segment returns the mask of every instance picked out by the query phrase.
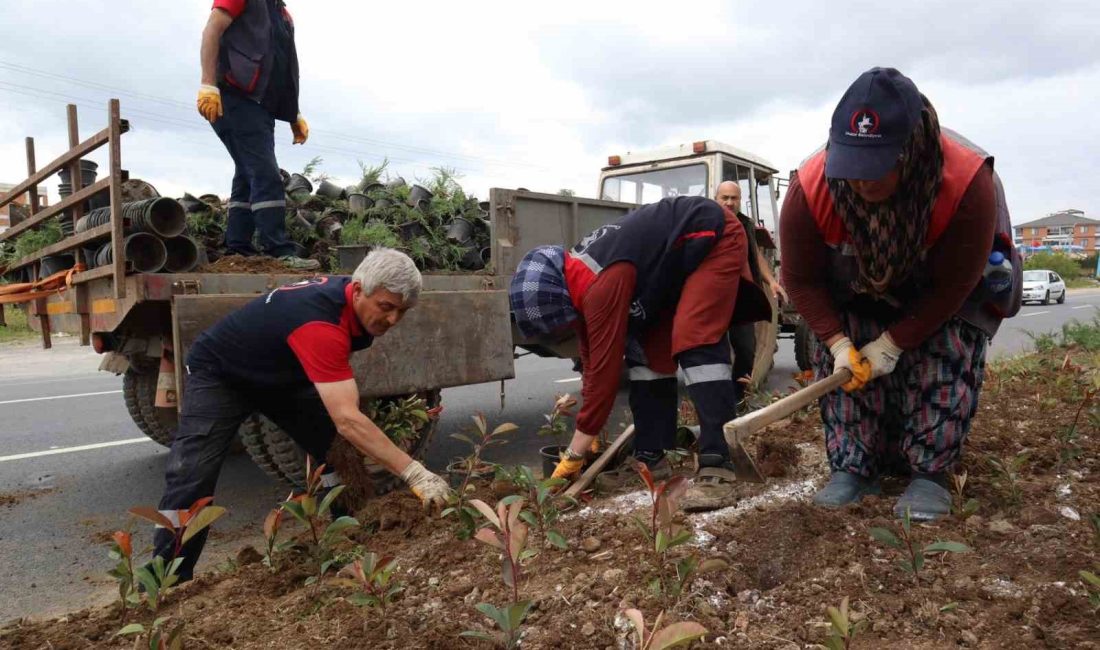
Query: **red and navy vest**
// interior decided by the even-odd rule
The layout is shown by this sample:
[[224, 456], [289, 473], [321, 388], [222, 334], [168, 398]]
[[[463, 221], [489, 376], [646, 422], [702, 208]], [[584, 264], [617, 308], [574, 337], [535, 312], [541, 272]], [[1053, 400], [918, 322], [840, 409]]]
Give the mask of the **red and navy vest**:
[[[823, 148], [801, 164], [797, 174], [818, 230], [829, 249], [830, 272], [829, 286], [835, 302], [842, 306], [852, 302], [856, 297], [850, 286], [858, 275], [858, 263], [843, 222], [836, 212], [824, 173], [826, 152]], [[1020, 308], [1022, 293], [1022, 258], [1013, 243], [1011, 222], [1001, 180], [993, 172], [997, 216], [994, 237], [989, 250], [1001, 251], [1013, 266], [1012, 289], [999, 293], [990, 292], [981, 277], [956, 315], [963, 320], [981, 329], [990, 337], [994, 335], [1003, 319], [1015, 315]], [[955, 215], [963, 197], [977, 173], [985, 163], [993, 165], [993, 158], [971, 142], [953, 131], [942, 129], [941, 142], [944, 157], [943, 178], [932, 210], [924, 243], [925, 252], [937, 243]], [[920, 264], [900, 293], [914, 294], [929, 288], [928, 275]]]
[[220, 42], [217, 77], [220, 86], [236, 91], [261, 104], [271, 112], [276, 119], [292, 122], [297, 118], [298, 108], [299, 72], [294, 40], [293, 23], [282, 0], [248, 0], [243, 11], [233, 21], [222, 35]]

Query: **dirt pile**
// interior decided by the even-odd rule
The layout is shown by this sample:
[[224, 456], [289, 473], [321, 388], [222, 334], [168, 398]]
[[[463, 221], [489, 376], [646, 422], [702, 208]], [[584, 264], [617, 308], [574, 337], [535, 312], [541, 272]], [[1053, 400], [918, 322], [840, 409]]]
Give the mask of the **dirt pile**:
[[[750, 441], [774, 477], [765, 486], [746, 485], [741, 503], [720, 511], [676, 518], [693, 531], [693, 540], [673, 553], [714, 562], [691, 581], [677, 604], [669, 605], [668, 620], [697, 621], [710, 630], [698, 647], [793, 648], [825, 642], [827, 628], [825, 608], [849, 597], [854, 618], [863, 621], [854, 648], [1100, 648], [1100, 623], [1077, 572], [1097, 569], [1100, 532], [1089, 525], [1100, 509], [1100, 444], [1095, 406], [1078, 408], [1099, 367], [1095, 352], [1059, 349], [991, 368], [962, 464], [968, 478], [956, 514], [936, 523], [912, 526], [918, 544], [948, 539], [969, 546], [970, 553], [930, 553], [916, 576], [901, 567], [904, 554], [872, 539], [871, 527], [900, 529], [890, 510], [905, 481], [888, 482], [885, 495], [836, 512], [814, 508], [807, 500], [828, 473], [817, 417], [797, 418]], [[425, 517], [415, 497], [402, 491], [372, 501], [357, 513], [361, 525], [345, 544], [397, 559], [395, 579], [405, 585], [383, 618], [380, 610], [352, 605], [352, 589], [329, 578], [306, 587], [306, 579], [317, 571], [299, 547], [286, 552], [276, 573], [246, 551], [227, 572], [203, 576], [168, 595], [161, 613], [183, 623], [186, 648], [338, 647], [441, 648], [481, 647], [457, 637], [464, 629], [488, 630], [488, 620], [473, 608], [478, 602], [506, 605], [512, 593], [500, 580], [500, 554], [473, 540], [457, 541], [452, 521]], [[537, 555], [526, 560], [519, 592], [535, 604], [525, 623], [524, 648], [616, 648], [624, 634], [616, 619], [623, 607], [640, 607], [649, 622], [667, 605], [646, 586], [654, 575], [653, 554], [634, 517], [649, 518], [649, 493], [636, 491], [596, 499], [564, 515], [556, 526], [571, 544], [566, 552], [542, 545], [531, 531]], [[19, 649], [43, 648], [132, 647], [132, 642], [111, 637], [122, 625], [117, 607], [83, 611], [56, 621], [16, 621], [0, 630], [0, 646]], [[488, 484], [478, 486], [478, 495], [493, 502]]]

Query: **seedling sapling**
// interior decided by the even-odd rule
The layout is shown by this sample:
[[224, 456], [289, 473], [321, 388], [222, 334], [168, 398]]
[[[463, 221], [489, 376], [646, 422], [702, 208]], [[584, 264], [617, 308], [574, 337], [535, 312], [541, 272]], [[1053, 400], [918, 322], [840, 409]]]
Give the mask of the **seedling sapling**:
[[871, 536], [876, 540], [893, 548], [904, 552], [908, 556], [900, 558], [898, 564], [904, 570], [912, 574], [915, 582], [919, 583], [919, 573], [924, 565], [925, 557], [939, 553], [966, 553], [972, 550], [964, 544], [958, 542], [938, 540], [926, 546], [922, 546], [915, 538], [911, 529], [910, 510], [907, 508], [899, 530], [901, 538], [888, 528], [874, 527], [870, 529]]
[[313, 584], [337, 562], [333, 557], [333, 546], [346, 533], [347, 529], [359, 526], [359, 522], [355, 518], [348, 516], [340, 516], [326, 526], [324, 522], [329, 516], [333, 502], [347, 486], [340, 485], [333, 487], [322, 497], [322, 476], [325, 464], [311, 470], [312, 459], [307, 457], [306, 470], [307, 482], [306, 491], [285, 501], [280, 505], [309, 530], [312, 542], [310, 548], [313, 557], [319, 564], [318, 576], [312, 576], [305, 581], [307, 585]]
[[[270, 568], [273, 572], [277, 570], [277, 563], [276, 554], [284, 551], [293, 545], [293, 540], [278, 541], [278, 534], [284, 516], [287, 510], [280, 505], [270, 511], [266, 517], [263, 526], [266, 550], [263, 560], [264, 565]], [[293, 497], [293, 491], [287, 498], [289, 502]]]
[[508, 478], [519, 488], [527, 493], [526, 507], [520, 514], [520, 519], [537, 530], [546, 543], [563, 550], [568, 550], [568, 543], [563, 535], [553, 527], [559, 518], [561, 513], [557, 505], [557, 498], [565, 499], [575, 505], [577, 501], [570, 497], [555, 497], [555, 493], [569, 482], [565, 479], [548, 477], [540, 480], [535, 478], [530, 468], [525, 465], [521, 465], [508, 473]]
[[338, 578], [344, 576], [349, 578], [340, 580], [340, 584], [359, 588], [360, 592], [349, 596], [346, 600], [354, 605], [380, 608], [384, 617], [386, 613], [386, 608], [400, 592], [404, 591], [404, 584], [392, 580], [398, 565], [393, 557], [382, 557], [373, 552], [368, 552], [361, 558], [342, 568], [337, 574]]
[[131, 534], [127, 531], [116, 531], [112, 536], [112, 544], [109, 553], [109, 557], [116, 562], [116, 566], [107, 573], [118, 582], [121, 611], [121, 617], [125, 619], [129, 605], [140, 603], [140, 598], [135, 588], [136, 582], [133, 565], [132, 552], [132, 541]]
[[1020, 505], [1022, 501], [1021, 478], [1021, 470], [1029, 458], [1029, 453], [1023, 453], [1005, 461], [989, 456], [987, 460], [993, 473], [992, 482], [997, 489], [1005, 496], [1009, 505], [1014, 507]]
[[967, 482], [968, 474], [965, 470], [951, 475], [953, 490], [953, 497], [952, 510], [960, 519], [965, 520], [977, 512], [979, 504], [976, 498], [965, 499], [965, 489]]
[[635, 522], [652, 546], [654, 554], [653, 559], [657, 574], [648, 584], [655, 595], [664, 597], [666, 601], [677, 602], [699, 565], [699, 559], [693, 555], [684, 556], [672, 568], [669, 550], [686, 544], [693, 539], [692, 530], [674, 525], [673, 518], [679, 506], [679, 501], [690, 485], [686, 477], [678, 476], [656, 484], [649, 468], [642, 462], [636, 462], [636, 469], [648, 488], [651, 500], [651, 515], [648, 523], [635, 516]]
[[506, 443], [500, 437], [519, 428], [514, 423], [504, 423], [489, 432], [487, 423], [483, 414], [479, 413], [472, 417], [475, 425], [474, 437], [459, 433], [450, 436], [466, 443], [471, 447], [471, 452], [465, 459], [465, 474], [459, 488], [448, 497], [448, 507], [442, 511], [441, 517], [455, 516], [458, 523], [456, 534], [459, 539], [464, 540], [469, 539], [476, 531], [480, 514], [477, 508], [473, 507], [467, 497], [473, 487], [470, 483], [477, 469], [482, 464], [481, 457], [485, 450], [492, 446]]
[[824, 645], [827, 650], [849, 650], [854, 642], [858, 632], [866, 625], [867, 621], [864, 617], [857, 621], [853, 621], [849, 613], [849, 599], [846, 595], [842, 600], [839, 608], [830, 606], [827, 610], [829, 621], [829, 635]]
[[623, 613], [633, 626], [636, 634], [635, 647], [639, 650], [663, 650], [687, 644], [701, 638], [707, 634], [707, 629], [697, 622], [681, 622], [661, 627], [664, 611], [659, 614], [654, 622], [652, 631], [647, 635], [644, 617], [641, 611], [637, 609], [627, 609]]
[[575, 415], [573, 409], [578, 401], [568, 393], [556, 396], [551, 412], [543, 416], [547, 422], [538, 429], [538, 434], [545, 435], [562, 436], [570, 434], [573, 427], [571, 420]]
[[165, 633], [165, 628], [169, 617], [158, 617], [149, 627], [139, 623], [129, 624], [118, 631], [115, 636], [146, 635], [145, 644], [135, 643], [135, 650], [145, 646], [150, 650], [183, 650], [183, 629], [185, 624], [181, 621]]

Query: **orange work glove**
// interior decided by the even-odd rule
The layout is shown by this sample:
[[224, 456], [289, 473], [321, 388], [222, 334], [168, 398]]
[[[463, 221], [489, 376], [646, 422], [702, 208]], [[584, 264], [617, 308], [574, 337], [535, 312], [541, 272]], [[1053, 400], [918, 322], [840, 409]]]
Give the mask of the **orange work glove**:
[[579, 475], [585, 462], [585, 458], [582, 456], [578, 458], [572, 458], [563, 453], [552, 475], [552, 478], [563, 478], [572, 481]]
[[861, 389], [871, 378], [871, 369], [870, 365], [860, 352], [855, 348], [848, 337], [843, 337], [830, 346], [830, 351], [834, 359], [833, 373], [843, 369], [848, 369], [852, 374], [852, 379], [842, 386], [843, 390], [850, 392]]
[[293, 135], [293, 144], [304, 144], [307, 140], [309, 136], [309, 127], [307, 122], [303, 116], [299, 113], [295, 122], [291, 123], [291, 127]]
[[208, 122], [213, 123], [223, 115], [223, 108], [219, 88], [216, 86], [201, 84], [197, 96], [197, 107], [198, 111]]

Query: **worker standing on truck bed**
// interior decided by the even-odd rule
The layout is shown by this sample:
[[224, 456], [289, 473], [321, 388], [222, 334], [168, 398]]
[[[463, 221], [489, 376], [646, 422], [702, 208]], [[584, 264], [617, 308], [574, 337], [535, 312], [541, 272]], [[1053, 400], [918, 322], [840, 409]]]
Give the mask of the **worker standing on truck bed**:
[[[734, 214], [707, 197], [677, 197], [644, 206], [589, 234], [567, 253], [561, 246], [544, 246], [526, 253], [510, 284], [510, 303], [518, 327], [526, 337], [559, 336], [573, 327], [579, 338], [583, 365], [583, 403], [571, 442], [554, 472], [554, 477], [574, 477], [582, 467], [585, 454], [606, 423], [618, 391], [624, 357], [630, 372], [630, 406], [635, 422], [635, 458], [647, 464], [656, 478], [666, 478], [672, 473], [664, 452], [674, 446], [678, 412], [676, 367], [678, 363], [700, 420], [699, 490], [686, 496], [684, 508], [702, 510], [723, 507], [732, 496], [733, 473], [722, 426], [734, 417], [736, 407], [727, 334], [730, 323], [766, 318], [770, 308], [764, 293], [753, 283], [748, 267], [746, 231]], [[608, 489], [638, 478], [629, 462], [622, 469], [600, 475], [598, 485]]]
[[[224, 459], [241, 423], [253, 412], [260, 412], [274, 422], [319, 463], [324, 463], [328, 449], [337, 433], [347, 439], [356, 449], [402, 478], [425, 505], [442, 505], [449, 492], [447, 483], [397, 447], [359, 408], [359, 392], [349, 360], [351, 352], [365, 348], [397, 324], [418, 299], [423, 280], [410, 257], [392, 249], [374, 249], [351, 276], [318, 277], [273, 290], [229, 314], [199, 336], [188, 352], [181, 414], [166, 466], [166, 489], [158, 509], [178, 526], [178, 512], [202, 497], [212, 496]], [[207, 536], [204, 530], [183, 546], [180, 578], [189, 579]], [[155, 538], [156, 554], [171, 558], [175, 537], [161, 528]], [[325, 487], [336, 485], [336, 476], [331, 470], [322, 477]]]
[[[913, 477], [894, 510], [899, 517], [908, 509], [915, 519], [933, 519], [950, 512], [947, 474], [957, 462], [978, 402], [988, 342], [1004, 318], [1014, 315], [1020, 306], [1020, 258], [1015, 249], [1004, 194], [990, 156], [957, 134], [940, 127], [935, 109], [910, 80], [893, 68], [872, 68], [851, 84], [833, 113], [827, 147], [808, 158], [793, 177], [781, 214], [782, 275], [790, 296], [816, 336], [812, 363], [818, 380], [845, 366], [856, 376], [843, 388], [823, 397], [820, 403], [832, 478], [813, 500], [821, 506], [839, 507], [880, 491], [879, 477], [899, 465]], [[1010, 260], [1016, 273], [1010, 286], [994, 287], [983, 281], [983, 272], [994, 251]]]
[[291, 123], [294, 144], [305, 144], [310, 130], [298, 107], [299, 81], [293, 21], [282, 0], [215, 0], [201, 42], [201, 83], [197, 100], [198, 112], [210, 122], [235, 164], [224, 244], [230, 253], [249, 256], [258, 254], [252, 243], [254, 234], [258, 231], [260, 249], [266, 254], [280, 259], [291, 268], [304, 270], [319, 269], [319, 261], [296, 257], [296, 245], [287, 238], [285, 222], [286, 203], [284, 185], [275, 154], [274, 139], [274, 121], [279, 120]]
[[[718, 185], [715, 200], [721, 205], [735, 214], [747, 233], [749, 267], [754, 281], [759, 286], [768, 286], [780, 306], [788, 300], [785, 290], [774, 277], [770, 264], [757, 244], [755, 234], [756, 228], [751, 218], [741, 212], [742, 192], [740, 185], [734, 181], [724, 181]], [[733, 353], [733, 375], [738, 405], [743, 400], [745, 388], [751, 379], [756, 351], [755, 323], [745, 322], [731, 326], [729, 333], [730, 342]]]

